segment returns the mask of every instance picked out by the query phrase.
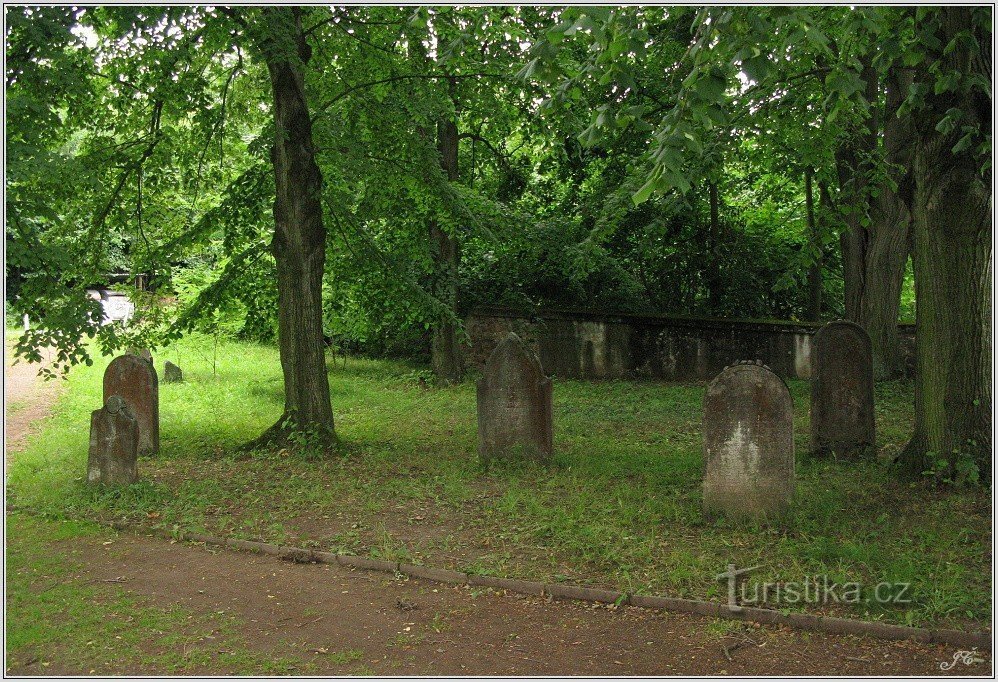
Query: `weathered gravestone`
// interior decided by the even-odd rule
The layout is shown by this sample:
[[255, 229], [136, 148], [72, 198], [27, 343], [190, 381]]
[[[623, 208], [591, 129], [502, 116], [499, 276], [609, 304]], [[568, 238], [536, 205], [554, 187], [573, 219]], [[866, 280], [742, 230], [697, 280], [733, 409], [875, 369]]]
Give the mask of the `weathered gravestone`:
[[139, 433], [137, 420], [131, 414], [124, 400], [115, 394], [107, 399], [104, 407], [92, 412], [87, 477], [89, 483], [112, 485], [128, 485], [138, 480], [137, 465], [137, 453]]
[[182, 370], [175, 364], [169, 361], [165, 361], [164, 366], [164, 383], [183, 382], [183, 377]]
[[875, 451], [874, 380], [871, 338], [860, 325], [847, 321], [835, 321], [825, 325], [815, 334], [812, 345], [811, 421], [811, 448], [814, 455], [852, 458], [871, 454]]
[[703, 491], [705, 516], [721, 514], [737, 518], [778, 518], [787, 514], [791, 507], [795, 484], [792, 399], [786, 384], [771, 370], [758, 361], [738, 363], [727, 367], [708, 385], [704, 401], [703, 434], [705, 469]]
[[486, 364], [483, 377], [477, 383], [477, 399], [479, 446], [479, 455], [486, 461], [496, 458], [507, 459], [521, 457], [540, 460], [548, 460], [553, 451], [552, 406], [552, 381], [543, 374], [539, 360], [516, 334], [510, 333], [493, 351]]
[[105, 404], [111, 396], [120, 396], [128, 407], [138, 424], [138, 452], [139, 456], [156, 454], [159, 450], [159, 417], [158, 378], [153, 364], [136, 355], [126, 354], [113, 359], [105, 371], [103, 382], [103, 393]]
[[138, 349], [136, 348], [132, 348], [128, 350], [128, 354], [136, 355], [149, 362], [153, 362], [153, 357], [150, 350], [147, 348]]

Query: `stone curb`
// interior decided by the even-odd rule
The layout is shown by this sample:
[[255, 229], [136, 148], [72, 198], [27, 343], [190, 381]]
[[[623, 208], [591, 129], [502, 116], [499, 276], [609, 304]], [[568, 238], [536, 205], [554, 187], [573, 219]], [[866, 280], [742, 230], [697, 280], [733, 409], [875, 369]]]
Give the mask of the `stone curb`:
[[494, 577], [356, 556], [317, 551], [256, 541], [217, 537], [189, 532], [172, 533], [168, 530], [151, 528], [117, 522], [106, 523], [116, 530], [160, 535], [181, 540], [269, 555], [297, 562], [337, 564], [352, 568], [408, 575], [414, 578], [443, 583], [486, 587], [535, 596], [548, 596], [561, 599], [626, 605], [654, 610], [686, 613], [711, 617], [787, 626], [796, 629], [842, 635], [864, 636], [889, 640], [906, 640], [971, 648], [990, 649], [992, 644], [991, 634], [986, 632], [920, 628], [837, 617], [795, 613], [785, 614], [775, 610], [750, 607], [732, 607], [726, 604], [686, 599], [630, 594], [610, 590], [562, 584], [546, 584], [539, 582]]

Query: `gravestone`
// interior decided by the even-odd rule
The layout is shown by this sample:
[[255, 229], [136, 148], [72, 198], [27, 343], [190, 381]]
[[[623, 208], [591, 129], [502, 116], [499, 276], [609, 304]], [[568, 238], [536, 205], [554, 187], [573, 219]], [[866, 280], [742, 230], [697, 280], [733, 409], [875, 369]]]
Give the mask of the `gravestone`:
[[167, 360], [164, 364], [164, 383], [168, 383], [183, 382], [183, 377], [182, 371], [177, 365]]
[[775, 519], [786, 515], [791, 507], [795, 484], [792, 399], [786, 384], [760, 361], [738, 363], [727, 367], [709, 384], [704, 398], [703, 447], [705, 466], [703, 493], [704, 514], [709, 517], [721, 514], [736, 518]]
[[544, 461], [549, 459], [553, 451], [552, 406], [552, 381], [543, 374], [539, 360], [516, 334], [510, 333], [493, 351], [486, 364], [483, 378], [477, 382], [477, 401], [479, 444], [479, 454], [486, 462], [494, 458], [511, 459], [520, 457]]
[[120, 396], [113, 395], [108, 398], [104, 407], [92, 412], [88, 460], [87, 479], [89, 483], [112, 485], [128, 485], [138, 480], [137, 468], [138, 428], [137, 420], [131, 414], [125, 402]]
[[113, 359], [105, 371], [103, 382], [103, 393], [105, 404], [111, 396], [121, 396], [138, 425], [138, 452], [139, 456], [156, 454], [159, 450], [159, 417], [158, 378], [153, 364], [136, 355], [126, 354]]
[[139, 349], [135, 348], [128, 349], [128, 354], [136, 355], [149, 362], [153, 362], [153, 357], [150, 350], [146, 348]]
[[812, 355], [811, 413], [811, 448], [814, 455], [854, 458], [875, 453], [874, 378], [871, 339], [860, 325], [845, 320], [825, 324], [814, 336]]

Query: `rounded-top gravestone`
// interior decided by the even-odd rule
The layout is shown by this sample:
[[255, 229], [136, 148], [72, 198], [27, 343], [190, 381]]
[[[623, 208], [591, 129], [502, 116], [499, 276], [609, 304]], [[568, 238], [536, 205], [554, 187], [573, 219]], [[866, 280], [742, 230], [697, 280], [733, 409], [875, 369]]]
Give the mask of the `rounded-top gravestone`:
[[138, 480], [137, 467], [138, 425], [123, 399], [115, 394], [108, 398], [104, 407], [92, 412], [88, 458], [87, 479], [89, 483], [112, 485], [128, 485]]
[[835, 321], [824, 325], [814, 336], [812, 354], [811, 414], [811, 448], [814, 455], [853, 458], [870, 454], [875, 450], [874, 377], [871, 339], [860, 325], [847, 321]]
[[721, 514], [736, 518], [777, 519], [786, 515], [791, 508], [795, 483], [792, 398], [786, 384], [768, 368], [757, 361], [739, 363], [727, 367], [709, 384], [704, 398], [703, 443], [705, 470], [703, 489], [704, 512], [708, 517]]
[[152, 363], [136, 355], [126, 354], [113, 359], [105, 371], [103, 381], [103, 396], [105, 404], [112, 395], [123, 399], [138, 425], [138, 452], [139, 456], [156, 454], [159, 450], [159, 419], [158, 378]]
[[510, 333], [494, 350], [487, 361], [482, 379], [477, 382], [479, 453], [485, 462], [495, 458], [525, 458], [543, 460], [549, 459], [553, 451], [552, 406], [552, 381], [544, 375], [537, 358], [516, 334]]

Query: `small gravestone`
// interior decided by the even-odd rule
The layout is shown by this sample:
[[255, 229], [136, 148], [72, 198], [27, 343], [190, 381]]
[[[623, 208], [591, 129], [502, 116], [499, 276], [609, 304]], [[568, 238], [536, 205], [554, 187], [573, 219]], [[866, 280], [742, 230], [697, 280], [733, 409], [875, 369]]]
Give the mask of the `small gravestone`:
[[153, 362], [153, 357], [150, 350], [146, 348], [139, 349], [133, 348], [128, 350], [129, 354], [135, 355], [149, 362]]
[[811, 414], [811, 448], [814, 455], [854, 458], [875, 453], [874, 380], [871, 339], [860, 325], [846, 321], [837, 321], [826, 324], [814, 335], [812, 355]]
[[164, 383], [174, 383], [183, 381], [183, 375], [180, 367], [169, 361], [164, 362]]
[[704, 398], [703, 439], [705, 470], [703, 489], [704, 512], [708, 517], [720, 514], [736, 518], [774, 519], [785, 516], [791, 507], [795, 484], [792, 399], [786, 384], [768, 368], [758, 361], [740, 363], [726, 367], [709, 385]]
[[112, 485], [128, 485], [138, 480], [137, 467], [137, 453], [139, 433], [137, 420], [131, 414], [124, 400], [115, 394], [108, 398], [104, 407], [92, 412], [87, 477], [89, 483]]
[[153, 364], [136, 355], [126, 354], [113, 359], [105, 371], [103, 382], [103, 393], [105, 404], [111, 396], [121, 396], [138, 425], [138, 452], [139, 456], [156, 454], [159, 450], [159, 417], [158, 378]]
[[510, 333], [493, 351], [486, 364], [483, 377], [477, 383], [477, 397], [479, 453], [483, 460], [523, 458], [539, 460], [548, 460], [553, 451], [552, 406], [552, 382], [543, 373], [537, 358], [517, 335]]

